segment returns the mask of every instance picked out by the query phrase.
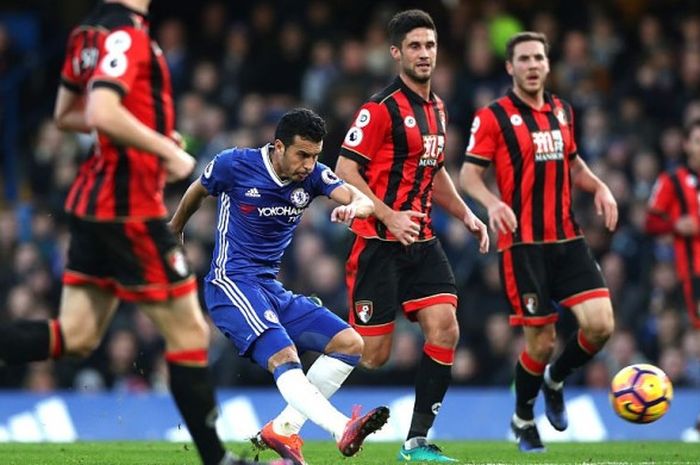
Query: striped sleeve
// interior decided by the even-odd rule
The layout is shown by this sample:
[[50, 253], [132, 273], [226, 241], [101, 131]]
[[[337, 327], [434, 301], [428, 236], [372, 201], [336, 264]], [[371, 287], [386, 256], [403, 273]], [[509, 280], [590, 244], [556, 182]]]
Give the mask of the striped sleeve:
[[237, 153], [235, 149], [228, 149], [217, 154], [215, 158], [207, 164], [199, 180], [211, 196], [218, 196], [221, 192], [225, 192], [235, 184], [237, 171], [234, 165], [236, 160], [241, 157], [236, 157]]
[[464, 161], [485, 167], [489, 166], [495, 156], [499, 134], [499, 130], [498, 125], [493, 114], [489, 108], [484, 107], [477, 112], [474, 118], [471, 126], [469, 143], [466, 150]]
[[129, 92], [136, 78], [142, 63], [150, 61], [150, 40], [144, 31], [129, 27], [112, 31], [107, 37], [102, 46], [99, 63], [90, 82], [92, 87], [103, 87], [112, 88], [123, 96]]
[[568, 159], [571, 161], [578, 156], [578, 150], [576, 142], [575, 133], [575, 129], [573, 109], [569, 103], [562, 100], [560, 101], [564, 108], [571, 136], [570, 139], [571, 142], [569, 147], [567, 147]]
[[356, 161], [359, 165], [366, 165], [374, 156], [379, 150], [384, 142], [387, 132], [390, 127], [390, 119], [385, 105], [373, 102], [368, 102], [362, 106], [356, 115], [354, 120], [344, 139], [339, 155]]

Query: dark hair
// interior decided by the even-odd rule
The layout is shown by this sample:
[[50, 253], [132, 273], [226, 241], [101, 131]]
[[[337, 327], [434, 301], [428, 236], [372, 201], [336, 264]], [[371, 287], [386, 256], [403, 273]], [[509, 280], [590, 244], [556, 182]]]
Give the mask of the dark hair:
[[417, 28], [426, 28], [434, 31], [437, 39], [437, 31], [434, 23], [430, 15], [423, 10], [415, 9], [411, 9], [397, 13], [390, 21], [388, 25], [388, 31], [390, 44], [400, 48], [401, 44], [407, 33]]
[[685, 125], [684, 130], [684, 138], [687, 139], [689, 138], [691, 134], [696, 128], [700, 128], [700, 118], [695, 118], [690, 121]]
[[514, 49], [517, 44], [530, 41], [539, 41], [544, 45], [545, 55], [548, 55], [550, 46], [545, 35], [539, 32], [525, 31], [526, 32], [521, 32], [514, 35], [507, 41], [506, 48], [506, 61], [512, 62], [514, 55]]
[[275, 131], [275, 139], [279, 139], [286, 147], [292, 144], [295, 136], [314, 142], [321, 142], [327, 133], [325, 121], [317, 114], [311, 110], [304, 108], [295, 108], [284, 114], [278, 124]]

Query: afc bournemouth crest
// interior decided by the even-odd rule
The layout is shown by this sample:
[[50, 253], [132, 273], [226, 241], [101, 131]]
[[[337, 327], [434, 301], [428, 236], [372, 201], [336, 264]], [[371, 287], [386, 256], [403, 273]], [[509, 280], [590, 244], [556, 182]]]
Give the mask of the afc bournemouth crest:
[[361, 322], [365, 323], [369, 322], [373, 314], [373, 305], [372, 301], [362, 300], [355, 302], [355, 312], [357, 317]]
[[537, 294], [531, 293], [525, 293], [522, 297], [525, 307], [529, 313], [534, 315], [537, 311], [538, 307], [538, 299]]
[[167, 254], [167, 261], [171, 269], [175, 271], [179, 275], [183, 277], [187, 276], [189, 273], [189, 268], [187, 262], [183, 253], [179, 248], [175, 248]]
[[559, 122], [563, 125], [569, 124], [568, 123], [566, 112], [564, 109], [560, 107], [556, 110], [555, 115]]

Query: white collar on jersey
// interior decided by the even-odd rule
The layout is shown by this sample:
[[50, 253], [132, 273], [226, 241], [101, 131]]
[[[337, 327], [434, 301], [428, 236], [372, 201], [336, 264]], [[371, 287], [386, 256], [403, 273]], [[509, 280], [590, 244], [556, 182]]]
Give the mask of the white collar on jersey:
[[262, 156], [263, 161], [268, 172], [270, 176], [275, 183], [281, 187], [288, 185], [291, 181], [291, 179], [283, 180], [276, 173], [272, 164], [270, 150], [272, 148], [272, 144], [266, 144], [265, 146], [261, 147], [260, 151]]

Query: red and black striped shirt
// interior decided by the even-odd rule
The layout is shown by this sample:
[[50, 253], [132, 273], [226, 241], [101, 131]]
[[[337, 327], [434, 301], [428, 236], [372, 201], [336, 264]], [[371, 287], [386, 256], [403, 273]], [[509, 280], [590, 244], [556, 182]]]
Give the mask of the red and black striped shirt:
[[[375, 195], [391, 208], [398, 211], [409, 210], [419, 211], [427, 215], [420, 220], [421, 228], [418, 240], [428, 240], [434, 237], [430, 214], [432, 203], [432, 185], [435, 174], [443, 167], [445, 140], [446, 116], [443, 101], [431, 92], [428, 102], [411, 90], [397, 77], [393, 83], [362, 106], [346, 136], [341, 148], [340, 155], [356, 161], [361, 167], [361, 174]], [[364, 219], [354, 219], [351, 229], [361, 237], [397, 241], [390, 231], [374, 215]]]
[[512, 208], [518, 220], [518, 227], [515, 233], [499, 233], [498, 248], [504, 250], [515, 244], [526, 243], [544, 243], [564, 241], [581, 236], [581, 231], [575, 221], [571, 207], [572, 199], [570, 163], [577, 155], [577, 148], [574, 138], [573, 113], [569, 104], [553, 95], [545, 92], [545, 104], [539, 109], [535, 109], [523, 102], [510, 90], [507, 95], [478, 111], [472, 124], [470, 141], [467, 148], [466, 161], [485, 167], [494, 162], [496, 178], [502, 200]]
[[687, 280], [694, 276], [700, 276], [700, 235], [690, 236], [683, 236], [674, 232], [674, 226], [676, 221], [683, 216], [690, 215], [700, 222], [700, 180], [697, 174], [686, 167], [682, 167], [673, 171], [662, 173], [657, 180], [648, 203], [648, 213], [646, 223], [646, 231], [651, 234], [674, 233], [674, 248], [676, 267], [679, 279]]
[[[120, 95], [125, 108], [143, 124], [164, 135], [170, 135], [174, 128], [174, 112], [169, 71], [161, 50], [149, 37], [148, 22], [143, 15], [118, 3], [108, 3], [102, 5], [70, 34], [62, 74], [62, 85], [72, 91], [83, 94], [90, 88], [104, 87], [112, 89]], [[161, 218], [167, 214], [162, 197], [166, 175], [159, 158], [154, 154], [121, 145], [112, 141], [104, 134], [98, 134], [98, 141], [90, 156], [81, 165], [79, 173], [70, 190], [65, 205], [66, 211], [75, 215], [102, 221]]]

